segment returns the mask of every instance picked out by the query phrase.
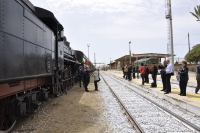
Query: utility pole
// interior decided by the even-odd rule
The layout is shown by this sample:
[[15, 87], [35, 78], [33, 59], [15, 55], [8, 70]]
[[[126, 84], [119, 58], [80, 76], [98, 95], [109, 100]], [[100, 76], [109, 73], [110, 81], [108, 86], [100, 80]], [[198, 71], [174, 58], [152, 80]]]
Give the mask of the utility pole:
[[188, 41], [189, 53], [190, 51], [190, 36], [188, 32]]
[[130, 49], [131, 40], [129, 43], [129, 50], [130, 62], [129, 62], [131, 66], [131, 47]]
[[173, 36], [173, 32], [172, 17], [172, 9], [171, 0], [166, 0], [167, 4], [167, 9], [168, 9], [166, 13], [166, 19], [170, 20], [169, 21], [169, 33], [170, 33], [168, 38], [169, 40], [167, 50], [168, 48], [168, 54], [171, 54], [171, 62], [173, 70], [174, 70], [174, 51]]
[[110, 59], [110, 74], [111, 72], [111, 57]]
[[96, 68], [96, 61], [95, 52], [94, 54], [94, 62]]

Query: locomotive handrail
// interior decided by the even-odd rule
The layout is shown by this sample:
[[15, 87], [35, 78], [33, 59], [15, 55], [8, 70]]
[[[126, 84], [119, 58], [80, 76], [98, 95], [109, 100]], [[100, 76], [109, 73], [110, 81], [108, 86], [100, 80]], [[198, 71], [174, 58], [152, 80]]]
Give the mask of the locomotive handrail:
[[81, 64], [79, 62], [71, 60], [64, 58], [65, 61], [74, 62], [72, 63]]
[[67, 68], [60, 73], [63, 73], [69, 68]]
[[72, 77], [71, 77], [64, 80], [61, 81], [64, 82], [71, 79], [75, 78], [76, 76]]

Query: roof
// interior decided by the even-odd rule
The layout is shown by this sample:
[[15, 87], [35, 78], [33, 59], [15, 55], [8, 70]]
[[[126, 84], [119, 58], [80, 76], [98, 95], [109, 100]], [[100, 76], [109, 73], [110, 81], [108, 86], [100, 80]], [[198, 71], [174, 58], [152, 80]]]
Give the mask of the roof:
[[117, 62], [112, 62], [106, 65], [110, 65], [111, 64], [112, 65], [116, 63]]
[[[142, 54], [136, 54], [130, 58], [136, 60], [137, 57], [137, 59], [148, 58], [154, 57], [157, 58], [166, 58], [171, 56], [171, 54], [167, 54], [155, 53], [146, 53]], [[127, 61], [130, 57], [130, 55], [127, 55], [123, 56], [115, 60], [115, 61], [119, 61], [126, 60], [127, 58]]]
[[142, 58], [144, 59], [140, 59], [134, 62], [141, 61], [146, 61], [150, 59], [153, 59], [158, 60], [155, 58]]
[[92, 63], [88, 58], [82, 51], [76, 50], [75, 51], [77, 55], [78, 56], [82, 57], [88, 61], [92, 64]]

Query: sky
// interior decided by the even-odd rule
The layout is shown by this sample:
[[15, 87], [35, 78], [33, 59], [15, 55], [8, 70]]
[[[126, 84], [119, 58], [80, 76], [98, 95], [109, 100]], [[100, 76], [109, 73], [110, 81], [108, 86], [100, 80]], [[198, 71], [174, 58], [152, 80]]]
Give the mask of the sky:
[[[122, 56], [129, 54], [129, 43], [131, 40], [131, 50], [133, 54], [152, 53], [167, 53], [168, 33], [168, 24], [165, 16], [166, 8], [164, 0], [30, 0], [34, 5], [51, 11], [62, 25], [64, 28], [64, 33], [73, 49], [83, 51], [88, 56], [88, 49], [87, 44], [90, 44], [89, 51], [89, 57], [92, 62], [94, 62], [94, 52], [96, 55], [96, 63], [109, 63], [110, 59], [114, 60]], [[183, 58], [188, 51], [188, 41], [187, 34], [190, 33], [190, 41], [191, 47], [197, 44], [200, 44], [200, 22], [197, 22], [195, 17], [194, 17], [188, 12], [194, 12], [194, 8], [196, 5], [200, 5], [200, 0], [172, 0], [172, 9], [174, 44], [174, 52], [176, 56], [175, 58]]]

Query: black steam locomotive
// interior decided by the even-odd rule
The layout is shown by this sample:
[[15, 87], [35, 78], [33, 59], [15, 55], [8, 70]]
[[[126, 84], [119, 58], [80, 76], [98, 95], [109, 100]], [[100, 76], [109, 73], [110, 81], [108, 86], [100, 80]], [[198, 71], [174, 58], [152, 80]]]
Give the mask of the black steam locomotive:
[[77, 82], [77, 68], [82, 64], [77, 61], [76, 53], [70, 46], [70, 44], [67, 39], [63, 34], [64, 28], [55, 17], [53, 13], [47, 10], [35, 6], [28, 0], [0, 0], [0, 131], [7, 131], [12, 127], [18, 117], [33, 113], [40, 105], [43, 101], [47, 100], [51, 96], [58, 96], [65, 90]]

